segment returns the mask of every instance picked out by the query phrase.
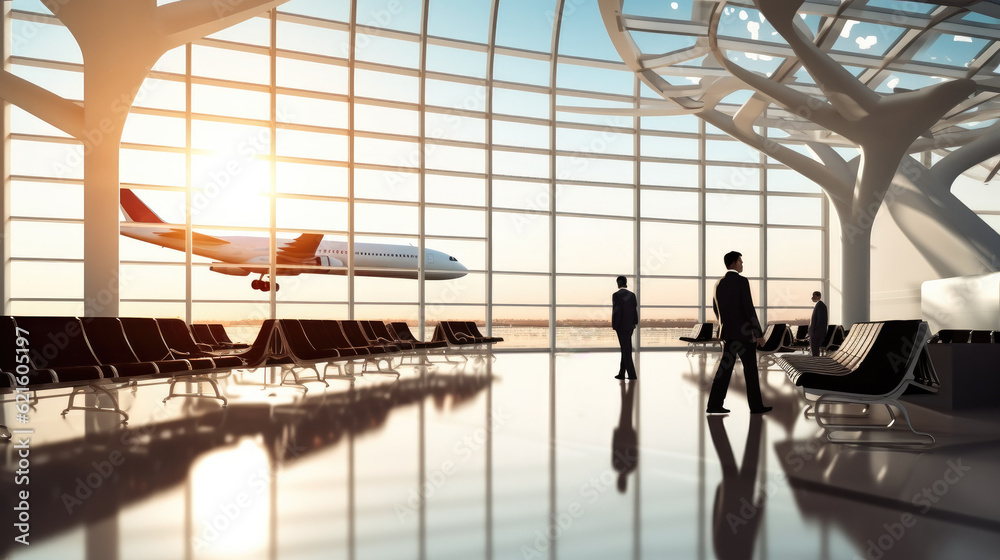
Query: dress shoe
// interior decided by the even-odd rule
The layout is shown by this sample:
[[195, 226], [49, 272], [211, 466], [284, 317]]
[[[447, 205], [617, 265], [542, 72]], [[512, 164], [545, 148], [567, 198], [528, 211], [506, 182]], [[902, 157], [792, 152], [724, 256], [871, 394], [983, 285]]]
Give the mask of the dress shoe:
[[637, 378], [637, 376], [633, 375], [631, 375], [627, 377], [627, 379], [632, 380], [636, 380]]
[[707, 414], [726, 414], [730, 412], [730, 410], [720, 406], [721, 407], [713, 408], [708, 408], [706, 411]]
[[774, 407], [767, 406], [757, 410], [751, 410], [751, 414], [764, 414], [770, 412], [773, 408]]
[[624, 373], [620, 373], [613, 378], [617, 379], [625, 379], [625, 377]]

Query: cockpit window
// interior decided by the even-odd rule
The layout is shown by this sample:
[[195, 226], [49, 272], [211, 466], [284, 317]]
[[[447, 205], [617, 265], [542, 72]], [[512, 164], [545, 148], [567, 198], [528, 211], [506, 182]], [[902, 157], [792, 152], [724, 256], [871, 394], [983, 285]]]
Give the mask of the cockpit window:
[[455, 257], [451, 256], [449, 256], [449, 261], [452, 261], [457, 262], [457, 259]]

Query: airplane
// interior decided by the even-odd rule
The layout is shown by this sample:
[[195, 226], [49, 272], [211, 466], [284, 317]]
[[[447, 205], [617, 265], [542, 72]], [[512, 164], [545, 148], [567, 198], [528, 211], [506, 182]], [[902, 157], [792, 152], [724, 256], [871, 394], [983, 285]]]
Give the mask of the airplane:
[[[247, 236], [212, 236], [192, 231], [192, 253], [216, 261], [208, 268], [214, 272], [235, 276], [261, 275], [259, 279], [251, 280], [252, 289], [269, 292], [272, 283], [263, 279], [270, 274], [268, 255], [270, 242], [267, 238]], [[322, 234], [304, 233], [293, 239], [277, 239], [277, 263], [276, 276], [295, 276], [303, 273], [347, 275], [348, 243], [341, 241], [324, 241]], [[185, 251], [185, 229], [165, 222], [129, 189], [121, 189], [120, 206], [126, 222], [119, 227], [124, 236], [179, 251]], [[406, 245], [367, 243], [354, 243], [355, 275], [394, 278], [418, 278], [418, 248]], [[440, 251], [425, 248], [425, 278], [429, 280], [442, 280], [458, 278], [467, 275], [467, 268], [454, 257]], [[143, 227], [124, 225], [134, 222], [164, 224], [164, 227]], [[280, 265], [313, 265], [320, 268], [281, 268]], [[275, 280], [273, 289], [278, 290], [279, 286]]]

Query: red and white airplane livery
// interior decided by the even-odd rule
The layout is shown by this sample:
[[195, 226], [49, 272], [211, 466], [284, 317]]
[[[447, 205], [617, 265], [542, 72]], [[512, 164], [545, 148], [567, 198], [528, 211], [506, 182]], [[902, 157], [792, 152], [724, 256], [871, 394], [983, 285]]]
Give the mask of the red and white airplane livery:
[[[267, 292], [271, 289], [271, 282], [263, 279], [270, 274], [268, 256], [269, 242], [268, 238], [248, 236], [213, 236], [192, 231], [193, 239], [192, 253], [218, 261], [209, 268], [214, 272], [236, 276], [259, 274], [261, 278], [251, 281], [251, 288]], [[277, 239], [277, 276], [295, 276], [303, 273], [347, 275], [348, 243], [340, 241], [323, 241], [323, 235], [304, 233], [293, 239]], [[126, 221], [120, 227], [121, 235], [179, 251], [185, 251], [185, 231], [183, 227], [167, 224], [129, 189], [121, 189], [120, 205]], [[398, 278], [418, 278], [418, 248], [406, 245], [363, 243], [354, 243], [355, 275]], [[467, 268], [454, 257], [439, 251], [425, 248], [425, 279], [441, 280], [458, 278], [467, 275]], [[134, 222], [165, 225], [158, 227], [126, 225]], [[282, 268], [282, 265], [308, 265], [314, 268], [296, 267]]]

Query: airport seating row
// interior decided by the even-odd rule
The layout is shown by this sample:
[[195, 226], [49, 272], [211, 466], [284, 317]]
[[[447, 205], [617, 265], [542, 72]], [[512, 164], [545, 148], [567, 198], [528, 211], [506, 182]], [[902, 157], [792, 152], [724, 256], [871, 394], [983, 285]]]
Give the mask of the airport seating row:
[[[775, 360], [793, 384], [802, 388], [804, 398], [817, 397], [810, 409], [820, 424], [828, 430], [828, 438], [832, 441], [858, 441], [841, 439], [839, 433], [888, 428], [895, 422], [894, 408], [899, 410], [911, 431], [919, 437], [910, 441], [895, 439], [891, 443], [933, 444], [934, 438], [929, 433], [915, 431], [911, 423], [907, 411], [898, 399], [908, 388], [915, 387], [927, 392], [936, 392], [940, 382], [927, 355], [926, 342], [929, 329], [926, 322], [918, 320], [898, 320], [894, 321], [855, 323], [840, 348], [826, 356], [783, 355]], [[885, 425], [872, 425], [856, 419], [869, 418], [872, 404], [881, 404], [885, 406], [890, 419]], [[834, 411], [833, 405], [857, 405], [861, 411], [850, 415]], [[843, 423], [843, 418], [853, 418], [851, 422]]]
[[929, 343], [1000, 343], [1000, 331], [961, 329], [941, 329], [930, 338]]
[[688, 336], [682, 336], [678, 339], [688, 343], [689, 350], [709, 345], [721, 345], [722, 341], [716, 335], [716, 324], [711, 322], [696, 323]]
[[473, 321], [439, 321], [432, 336], [432, 341], [439, 342], [445, 342], [450, 346], [462, 348], [478, 348], [503, 341], [503, 337], [487, 337], [480, 332]]
[[[227, 403], [214, 379], [235, 369], [251, 369], [263, 366], [282, 365], [313, 367], [323, 362], [339, 365], [352, 361], [363, 361], [366, 366], [405, 353], [426, 353], [431, 349], [463, 348], [471, 344], [467, 338], [455, 336], [455, 342], [421, 342], [414, 337], [405, 323], [393, 323], [390, 327], [380, 321], [299, 320], [292, 319], [264, 320], [253, 345], [233, 343], [223, 329], [209, 329], [213, 343], [206, 342], [205, 330], [189, 327], [184, 321], [174, 318], [136, 318], [18, 317], [2, 316], [0, 322], [0, 389], [20, 387], [33, 391], [52, 388], [73, 387], [70, 403], [64, 413], [74, 409], [73, 400], [77, 392], [87, 388], [107, 394], [113, 402], [113, 411], [128, 417], [102, 385], [158, 378], [170, 380], [170, 392], [165, 400], [175, 396], [192, 396], [214, 398]], [[211, 384], [215, 395], [175, 392], [177, 381]], [[475, 344], [488, 344], [502, 340], [477, 337]], [[325, 377], [317, 372], [317, 381]]]
[[[837, 350], [843, 342], [846, 335], [842, 325], [828, 325], [824, 338], [819, 348], [822, 354], [826, 354], [833, 351]], [[811, 351], [810, 341], [808, 335], [808, 325], [798, 325], [794, 334], [792, 342], [783, 349], [783, 351]]]
[[232, 341], [225, 330], [224, 325], [216, 323], [209, 324], [201, 323], [195, 323], [190, 325], [192, 334], [197, 343], [201, 346], [203, 345], [205, 350], [214, 351], [227, 351], [248, 349], [251, 345], [244, 343], [237, 343]]

